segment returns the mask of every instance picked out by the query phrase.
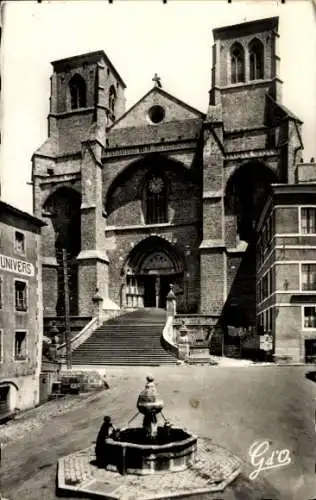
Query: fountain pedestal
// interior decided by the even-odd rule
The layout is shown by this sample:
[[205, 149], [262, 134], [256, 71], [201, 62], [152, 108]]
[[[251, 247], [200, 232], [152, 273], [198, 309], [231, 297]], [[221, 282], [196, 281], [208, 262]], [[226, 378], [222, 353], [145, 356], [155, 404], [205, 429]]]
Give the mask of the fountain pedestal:
[[147, 376], [147, 382], [144, 389], [140, 394], [138, 398], [137, 404], [137, 408], [140, 413], [144, 415], [143, 424], [144, 433], [147, 438], [149, 442], [154, 441], [157, 437], [158, 428], [157, 421], [157, 415], [162, 411], [163, 407], [163, 401], [159, 397], [156, 387], [154, 383], [154, 378], [151, 376]]
[[194, 460], [197, 444], [197, 437], [180, 428], [175, 428], [169, 425], [158, 426], [157, 417], [163, 408], [163, 402], [159, 395], [152, 376], [148, 376], [144, 390], [139, 395], [137, 402], [137, 409], [143, 416], [143, 427], [125, 428], [120, 430], [119, 437], [107, 438], [105, 442], [105, 457], [106, 469], [115, 471], [116, 470], [123, 474], [131, 474], [144, 475], [169, 471], [180, 471], [186, 469]]
[[[197, 449], [197, 437], [183, 429], [173, 427], [166, 420], [164, 425], [158, 427], [157, 418], [163, 408], [163, 403], [158, 394], [152, 377], [147, 377], [146, 387], [140, 394], [137, 401], [137, 408], [144, 417], [142, 427], [128, 427], [114, 432], [104, 440], [104, 465], [97, 464], [93, 447], [59, 459], [57, 483], [59, 492], [73, 496], [78, 495], [101, 500], [119, 500], [123, 498], [150, 500], [177, 498], [183, 500], [189, 496], [205, 498], [208, 493], [221, 491], [239, 475], [241, 470], [239, 459], [223, 449], [204, 439], [199, 439], [199, 445]], [[103, 457], [101, 445], [101, 459]]]

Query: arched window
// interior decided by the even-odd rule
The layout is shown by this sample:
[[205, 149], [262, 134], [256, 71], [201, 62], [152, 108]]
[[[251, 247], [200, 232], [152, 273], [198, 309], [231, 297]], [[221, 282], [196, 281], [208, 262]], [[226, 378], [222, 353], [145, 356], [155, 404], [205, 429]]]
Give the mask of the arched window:
[[76, 109], [86, 107], [86, 85], [85, 81], [79, 74], [75, 74], [71, 79], [69, 83], [70, 96], [71, 100], [71, 109]]
[[112, 114], [115, 115], [115, 111], [116, 97], [116, 92], [114, 87], [113, 84], [110, 88], [109, 93], [109, 109]]
[[147, 180], [145, 187], [145, 220], [146, 224], [150, 224], [163, 223], [168, 221], [167, 191], [165, 180], [159, 174], [153, 173]]
[[244, 49], [239, 43], [235, 43], [231, 48], [230, 54], [231, 60], [231, 83], [237, 83], [245, 81], [245, 72], [244, 53]]
[[249, 45], [249, 58], [250, 76], [250, 80], [264, 79], [264, 68], [263, 45], [258, 39], [254, 39]]

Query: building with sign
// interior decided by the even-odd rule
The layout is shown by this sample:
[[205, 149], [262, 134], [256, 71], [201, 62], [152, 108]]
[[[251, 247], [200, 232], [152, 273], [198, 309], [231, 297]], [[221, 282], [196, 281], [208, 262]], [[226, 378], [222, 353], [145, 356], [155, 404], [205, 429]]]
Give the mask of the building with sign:
[[178, 313], [207, 315], [213, 323], [247, 328], [256, 326], [256, 219], [260, 213], [272, 183], [294, 183], [296, 157], [302, 147], [301, 121], [282, 105], [282, 82], [279, 74], [278, 17], [214, 29], [209, 105], [205, 113], [193, 108], [168, 92], [156, 74], [153, 87], [130, 109], [125, 108], [125, 83], [105, 53], [100, 51], [52, 62], [52, 68], [48, 139], [33, 155], [33, 177], [34, 213], [47, 224], [43, 230], [43, 256], [44, 314], [48, 317], [63, 315], [62, 250], [67, 250], [68, 261], [71, 316], [91, 317], [93, 313], [93, 297], [97, 287], [105, 308], [117, 307], [126, 308], [164, 307], [170, 283], [174, 284]]
[[316, 166], [312, 159], [311, 163], [298, 165], [296, 173], [296, 183], [289, 185], [273, 185], [271, 194], [267, 201], [258, 224], [257, 261], [257, 317], [263, 331], [272, 334], [273, 340], [273, 349], [276, 359], [282, 359], [300, 362], [314, 362], [316, 358], [316, 261], [315, 257], [316, 243]]
[[43, 328], [42, 301], [42, 281], [40, 255], [42, 221], [0, 200], [0, 418], [12, 412], [17, 409], [21, 410], [39, 404], [39, 378], [41, 363]]

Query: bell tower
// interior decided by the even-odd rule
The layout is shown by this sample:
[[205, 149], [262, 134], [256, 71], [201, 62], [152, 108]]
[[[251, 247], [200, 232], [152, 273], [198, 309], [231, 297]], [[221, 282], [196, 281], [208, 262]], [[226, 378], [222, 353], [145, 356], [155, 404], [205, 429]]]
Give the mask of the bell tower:
[[71, 291], [70, 303], [73, 315], [88, 316], [92, 314], [92, 298], [97, 287], [105, 300], [108, 296], [108, 264], [103, 231], [102, 165], [101, 156], [106, 143], [106, 129], [125, 112], [125, 84], [103, 50], [55, 61], [51, 78], [50, 109], [48, 119], [48, 138], [33, 155], [33, 195], [34, 213], [43, 218], [46, 224], [43, 233], [43, 279], [45, 283], [44, 294], [44, 316], [62, 315], [63, 293], [63, 279], [60, 255], [62, 251], [66, 250], [70, 275], [69, 280]]
[[218, 315], [227, 326], [239, 321], [244, 326], [252, 326], [255, 321], [255, 273], [256, 269], [255, 236], [256, 219], [268, 194], [270, 185], [279, 182], [292, 182], [295, 157], [301, 145], [299, 130], [300, 120], [285, 108], [281, 102], [282, 82], [279, 77], [278, 34], [278, 18], [274, 17], [213, 29], [212, 82], [208, 111], [204, 124], [203, 175], [203, 240], [200, 246], [201, 286], [201, 311]]
[[74, 131], [79, 139], [86, 132], [89, 125], [96, 123], [98, 127], [102, 126], [104, 129], [109, 126], [120, 116], [125, 112], [125, 102], [124, 91], [126, 87], [121, 77], [103, 51], [97, 51], [86, 54], [60, 60], [52, 62], [53, 74], [51, 78], [51, 89], [49, 123], [49, 136], [55, 136], [61, 134], [72, 135]]
[[252, 105], [258, 103], [266, 91], [276, 101], [281, 101], [281, 92], [282, 82], [279, 77], [279, 69], [280, 59], [278, 55], [278, 44], [279, 40], [278, 27], [278, 18], [274, 17], [216, 29], [213, 30], [214, 43], [213, 47], [212, 88], [210, 94], [210, 105], [219, 104], [220, 98], [225, 99], [225, 104], [234, 104], [228, 102], [231, 95], [236, 97], [230, 100], [235, 102], [236, 111], [239, 106], [241, 99], [248, 101]]

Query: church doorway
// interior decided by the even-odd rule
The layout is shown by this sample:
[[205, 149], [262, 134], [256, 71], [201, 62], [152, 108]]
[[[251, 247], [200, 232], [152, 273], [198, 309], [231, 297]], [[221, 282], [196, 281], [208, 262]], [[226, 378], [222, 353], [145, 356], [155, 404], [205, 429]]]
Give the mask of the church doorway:
[[172, 283], [179, 296], [183, 293], [183, 268], [182, 261], [175, 249], [170, 243], [157, 237], [150, 237], [139, 244], [130, 254], [124, 275], [126, 279], [124, 286], [124, 291], [122, 299], [122, 303], [123, 307], [139, 308], [143, 307], [166, 308], [166, 298]]
[[166, 297], [170, 289], [170, 284], [173, 284], [176, 279], [175, 275], [151, 274], [147, 276], [140, 277], [140, 281], [144, 282], [143, 283], [144, 293], [144, 307], [166, 308]]

